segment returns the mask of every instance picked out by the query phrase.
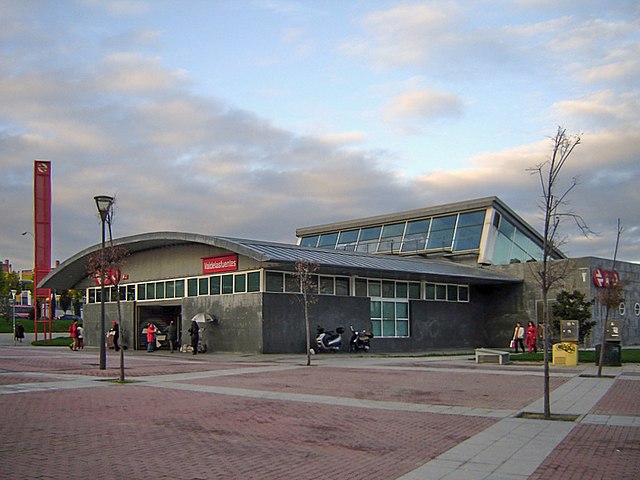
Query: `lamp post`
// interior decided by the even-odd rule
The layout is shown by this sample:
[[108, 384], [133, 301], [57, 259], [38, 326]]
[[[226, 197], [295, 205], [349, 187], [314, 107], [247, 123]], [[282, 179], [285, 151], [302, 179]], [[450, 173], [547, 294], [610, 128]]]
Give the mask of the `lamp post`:
[[16, 326], [15, 322], [16, 314], [15, 306], [16, 302], [16, 296], [17, 290], [13, 289], [9, 291], [11, 292], [12, 304], [13, 316], [12, 314], [13, 321], [12, 326], [13, 324], [13, 329], [14, 347], [16, 343]]
[[114, 199], [109, 196], [102, 195], [93, 197], [100, 215], [102, 229], [101, 244], [100, 269], [101, 312], [100, 335], [99, 343], [100, 349], [99, 369], [103, 370], [106, 369], [106, 357], [105, 334], [105, 263], [105, 226], [106, 222], [110, 222], [110, 214]]

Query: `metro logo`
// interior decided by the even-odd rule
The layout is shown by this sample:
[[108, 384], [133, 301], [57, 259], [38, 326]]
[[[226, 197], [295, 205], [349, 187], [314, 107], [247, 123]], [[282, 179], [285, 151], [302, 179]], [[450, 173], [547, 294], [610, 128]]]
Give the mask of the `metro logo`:
[[593, 272], [593, 281], [595, 286], [599, 288], [610, 288], [618, 284], [619, 280], [619, 276], [617, 271], [612, 271], [596, 268]]

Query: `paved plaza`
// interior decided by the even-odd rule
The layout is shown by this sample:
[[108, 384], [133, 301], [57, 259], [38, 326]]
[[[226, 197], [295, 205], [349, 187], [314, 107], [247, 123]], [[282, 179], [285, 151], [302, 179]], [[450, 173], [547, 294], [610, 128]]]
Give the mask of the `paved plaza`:
[[408, 357], [339, 354], [314, 356], [309, 367], [304, 355], [247, 355], [126, 352], [126, 385], [112, 381], [119, 377], [119, 355], [109, 351], [106, 370], [99, 370], [97, 348], [76, 352], [63, 348], [16, 345], [5, 340], [0, 343], [0, 407], [3, 433], [0, 437], [0, 479], [310, 479], [314, 478], [383, 480], [454, 479], [638, 479], [640, 470], [640, 366], [606, 367], [602, 378], [595, 378], [596, 366], [552, 367], [552, 414], [575, 415], [575, 421], [549, 421], [522, 417], [522, 413], [542, 412], [543, 375], [541, 365], [513, 363], [508, 365], [476, 365], [472, 356]]

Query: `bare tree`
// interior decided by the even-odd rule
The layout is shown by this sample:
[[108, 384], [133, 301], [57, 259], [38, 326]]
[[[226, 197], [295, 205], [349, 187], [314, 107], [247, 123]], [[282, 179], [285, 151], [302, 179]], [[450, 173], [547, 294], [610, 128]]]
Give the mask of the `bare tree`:
[[[608, 321], [610, 309], [614, 308], [619, 305], [623, 298], [624, 289], [622, 284], [619, 280], [610, 285], [609, 285], [600, 292], [599, 299], [600, 303], [605, 306], [605, 317], [602, 323], [600, 352], [598, 366], [597, 376], [601, 378], [605, 352], [606, 340], [606, 329]], [[615, 271], [619, 241], [621, 235], [623, 231], [619, 218], [617, 221], [617, 233], [612, 266], [612, 271]]]
[[567, 186], [563, 187], [559, 184], [561, 171], [574, 150], [581, 142], [580, 136], [567, 134], [564, 128], [558, 127], [556, 134], [552, 139], [552, 151], [549, 159], [528, 171], [538, 176], [542, 191], [542, 200], [540, 207], [544, 217], [543, 246], [543, 255], [541, 265], [538, 265], [537, 278], [541, 288], [544, 308], [543, 346], [544, 360], [544, 418], [550, 418], [549, 358], [548, 340], [551, 332], [551, 315], [548, 306], [549, 293], [553, 286], [566, 276], [567, 270], [567, 262], [553, 263], [555, 250], [565, 241], [559, 235], [559, 230], [562, 220], [569, 218], [574, 221], [583, 234], [588, 235], [590, 231], [581, 216], [567, 210], [567, 198], [569, 194], [578, 184], [577, 177], [573, 177]]
[[314, 273], [319, 269], [319, 264], [299, 259], [295, 264], [296, 275], [302, 296], [302, 301], [304, 313], [307, 362], [307, 366], [311, 365], [311, 337], [309, 317], [309, 306], [317, 301], [316, 293], [318, 288], [317, 281], [317, 277]]

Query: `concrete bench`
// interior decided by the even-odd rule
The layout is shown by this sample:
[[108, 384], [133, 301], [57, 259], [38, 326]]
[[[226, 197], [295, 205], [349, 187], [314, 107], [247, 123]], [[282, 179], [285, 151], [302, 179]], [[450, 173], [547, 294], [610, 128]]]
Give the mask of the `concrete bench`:
[[479, 348], [475, 350], [475, 355], [476, 363], [490, 363], [505, 364], [510, 363], [510, 353], [505, 351], [483, 348]]

